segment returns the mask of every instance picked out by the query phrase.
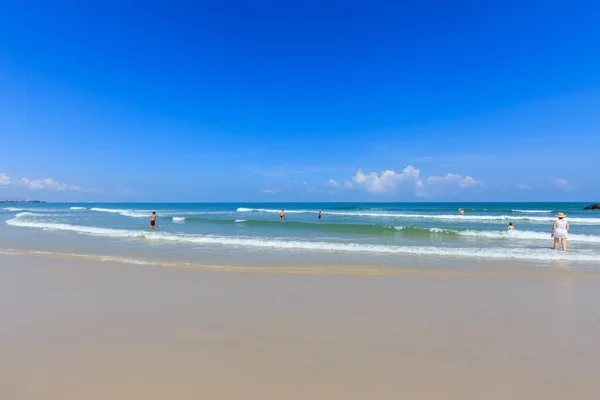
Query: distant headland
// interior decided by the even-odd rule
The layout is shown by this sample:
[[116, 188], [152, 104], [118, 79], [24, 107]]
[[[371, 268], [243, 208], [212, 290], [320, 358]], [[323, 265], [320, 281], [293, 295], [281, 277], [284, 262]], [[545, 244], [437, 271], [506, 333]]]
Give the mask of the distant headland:
[[39, 203], [45, 203], [44, 201], [36, 200], [0, 200], [0, 203]]

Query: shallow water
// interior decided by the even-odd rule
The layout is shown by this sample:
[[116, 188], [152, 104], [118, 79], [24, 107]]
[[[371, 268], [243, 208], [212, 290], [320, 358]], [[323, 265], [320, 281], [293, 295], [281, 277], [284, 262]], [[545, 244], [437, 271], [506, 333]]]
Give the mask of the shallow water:
[[[0, 208], [0, 250], [44, 252], [124, 259], [131, 261], [176, 264], [236, 266], [319, 266], [325, 268], [356, 266], [367, 268], [392, 268], [410, 265], [415, 266], [461, 265], [503, 260], [522, 265], [553, 266], [558, 262], [562, 266], [591, 269], [600, 264], [600, 211], [583, 210], [585, 203], [306, 203], [280, 204], [226, 203], [213, 204], [205, 203], [190, 204], [174, 203], [153, 204], [114, 203], [56, 203], [52, 204], [14, 204]], [[565, 212], [571, 225], [568, 253], [553, 251], [549, 232], [557, 211]], [[149, 221], [152, 210], [157, 212], [157, 228], [150, 230]], [[505, 229], [511, 221], [518, 230], [510, 232]], [[278, 220], [282, 207], [286, 213], [285, 221]], [[323, 212], [322, 219], [316, 218], [319, 210]], [[459, 215], [459, 208], [465, 209], [465, 215]]]

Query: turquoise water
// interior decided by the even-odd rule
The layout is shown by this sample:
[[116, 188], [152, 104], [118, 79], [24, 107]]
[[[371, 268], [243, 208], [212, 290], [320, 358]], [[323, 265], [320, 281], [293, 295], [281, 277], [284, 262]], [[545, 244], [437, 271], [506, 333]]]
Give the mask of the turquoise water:
[[[119, 258], [132, 261], [198, 265], [248, 266], [267, 265], [313, 265], [326, 266], [357, 265], [391, 268], [421, 262], [426, 259], [431, 263], [451, 260], [461, 263], [485, 260], [510, 260], [546, 265], [557, 261], [570, 262], [591, 267], [600, 263], [600, 211], [582, 209], [589, 203], [284, 203], [155, 204], [113, 203], [14, 204], [0, 207], [0, 249], [7, 251], [32, 251]], [[557, 211], [565, 212], [571, 225], [568, 253], [553, 251], [549, 233]], [[149, 221], [152, 210], [157, 212], [157, 228], [150, 230]], [[517, 231], [509, 232], [505, 229], [510, 221], [516, 226]], [[280, 209], [285, 209], [286, 217], [284, 221], [279, 220]], [[323, 212], [322, 220], [316, 217], [319, 210]], [[465, 215], [459, 215], [459, 208], [464, 209]]]

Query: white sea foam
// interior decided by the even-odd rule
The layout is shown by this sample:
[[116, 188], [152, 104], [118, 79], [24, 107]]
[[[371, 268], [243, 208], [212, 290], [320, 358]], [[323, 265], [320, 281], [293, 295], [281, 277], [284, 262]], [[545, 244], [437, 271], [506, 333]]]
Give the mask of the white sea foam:
[[550, 210], [519, 210], [515, 209], [510, 211], [520, 213], [550, 213], [554, 211]]
[[[426, 219], [453, 221], [487, 222], [498, 221], [513, 221], [550, 222], [554, 221], [555, 217], [529, 216], [525, 215], [521, 216], [507, 215], [462, 215], [424, 214], [388, 213], [355, 212], [335, 211], [327, 211], [323, 214], [330, 215], [384, 218], [421, 219]], [[600, 224], [600, 218], [567, 218], [571, 222], [584, 225], [595, 225]], [[262, 209], [238, 208], [237, 212], [255, 212], [278, 213], [281, 210], [271, 209]], [[286, 210], [285, 213], [315, 213], [315, 211], [309, 210]]]
[[171, 219], [175, 222], [181, 222], [185, 221], [186, 218], [184, 217], [174, 217]]
[[[102, 208], [94, 207], [89, 210], [99, 212], [103, 212], [117, 214], [128, 217], [137, 218], [149, 218], [152, 212], [151, 210], [118, 209]], [[201, 215], [213, 215], [232, 214], [228, 211], [188, 211], [166, 210], [161, 210], [156, 213], [160, 216], [173, 218], [174, 217]]]
[[121, 213], [120, 214], [120, 215], [129, 217], [138, 218], [148, 218], [152, 215], [150, 211], [136, 210], [128, 210]]
[[[458, 231], [457, 229], [456, 233], [461, 236], [480, 238], [507, 239], [536, 240], [542, 240], [546, 241], [550, 240], [550, 233], [543, 232], [515, 230], [513, 231], [495, 231], [473, 230]], [[592, 243], [600, 243], [600, 236], [580, 234], [569, 234], [569, 241]]]
[[44, 217], [44, 215], [36, 213], [25, 211], [27, 212], [22, 212], [15, 215], [15, 218], [19, 219], [37, 217]]
[[[195, 216], [212, 215], [216, 215], [233, 214], [229, 211], [191, 211], [169, 210], [161, 210], [156, 213], [162, 217], [181, 217], [185, 216], [188, 217]], [[148, 210], [133, 210], [140, 213], [144, 212], [149, 215], [152, 212]]]
[[395, 230], [401, 231], [411, 229], [421, 230], [424, 231], [428, 231], [432, 233], [437, 233], [452, 232], [452, 230], [443, 228], [434, 228], [436, 227], [430, 228], [423, 227], [405, 226], [394, 226]]
[[236, 218], [235, 223], [242, 223], [248, 221], [244, 219], [237, 219]]
[[408, 254], [417, 255], [446, 256], [516, 259], [545, 260], [600, 261], [600, 254], [571, 252], [567, 253], [553, 251], [549, 249], [483, 248], [463, 248], [424, 246], [399, 246], [353, 243], [326, 242], [320, 241], [283, 240], [275, 238], [242, 237], [222, 236], [190, 235], [134, 230], [126, 230], [73, 225], [22, 220], [22, 218], [17, 217], [6, 221], [6, 224], [14, 226], [75, 232], [81, 234], [117, 238], [142, 239], [157, 241], [205, 245], [206, 244], [294, 250], [325, 251], [336, 251], [350, 253]]
[[10, 207], [5, 207], [7, 208], [3, 208], [5, 209], [3, 210], [16, 212], [20, 211], [23, 211], [23, 209], [19, 208]]
[[[511, 231], [507, 230], [475, 230], [471, 229], [465, 230], [446, 228], [439, 228], [435, 227], [429, 228], [423, 228], [407, 226], [396, 226], [395, 229], [399, 231], [410, 229], [422, 229], [434, 233], [449, 233], [465, 237], [489, 239], [505, 239], [510, 240], [514, 239], [523, 240], [539, 240], [550, 241], [550, 232], [542, 232], [522, 230], [515, 230]], [[569, 240], [571, 241], [589, 243], [600, 243], [600, 236], [580, 234], [569, 234]]]
[[[6, 221], [7, 225], [22, 227], [35, 228], [46, 230], [50, 230], [69, 231], [84, 234], [109, 237], [122, 238], [143, 238], [145, 232], [141, 231], [134, 231], [84, 226], [79, 226], [61, 223], [44, 222], [34, 221], [23, 220], [24, 217], [28, 217], [31, 215], [17, 215], [17, 218], [11, 219]], [[32, 214], [30, 213], [21, 213], [24, 214]]]
[[87, 208], [83, 207], [70, 207], [70, 210], [87, 210]]
[[437, 228], [433, 227], [435, 228], [429, 228], [429, 231], [433, 233], [444, 233], [449, 231], [451, 230], [441, 228]]
[[124, 216], [136, 218], [147, 218], [151, 216], [151, 211], [143, 210], [120, 209], [116, 209], [98, 208], [95, 207], [90, 209], [90, 210], [98, 212], [103, 212], [117, 214]]
[[127, 211], [129, 210], [121, 209], [110, 209], [93, 207], [89, 210], [100, 212], [115, 213], [121, 214], [119, 213], [122, 213]]
[[[261, 208], [257, 209], [253, 208], [247, 208], [241, 207], [236, 210], [238, 212], [254, 212], [275, 213], [280, 213], [281, 211], [282, 210], [272, 209], [265, 209]], [[285, 210], [285, 213], [315, 213], [318, 211], [308, 210]]]

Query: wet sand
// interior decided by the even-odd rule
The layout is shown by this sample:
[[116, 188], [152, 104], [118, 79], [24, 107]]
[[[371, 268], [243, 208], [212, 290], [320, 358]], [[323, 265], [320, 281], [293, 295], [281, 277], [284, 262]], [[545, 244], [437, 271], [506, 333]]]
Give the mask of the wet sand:
[[4, 400], [43, 399], [333, 399], [600, 399], [600, 280], [598, 274], [545, 273], [494, 275], [408, 274], [401, 276], [239, 273], [142, 266], [83, 260], [0, 255], [0, 398]]

